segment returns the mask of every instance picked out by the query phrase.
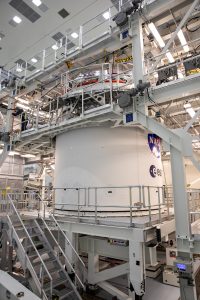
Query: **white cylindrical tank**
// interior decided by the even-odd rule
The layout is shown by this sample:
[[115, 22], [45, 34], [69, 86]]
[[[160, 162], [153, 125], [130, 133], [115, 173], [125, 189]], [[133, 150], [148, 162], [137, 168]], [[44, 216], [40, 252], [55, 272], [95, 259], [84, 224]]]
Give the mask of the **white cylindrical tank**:
[[[54, 185], [56, 189], [55, 195], [56, 209], [76, 211], [79, 204], [81, 211], [93, 211], [96, 204], [98, 211], [112, 212], [129, 210], [130, 202], [137, 207], [147, 208], [150, 200], [152, 205], [157, 205], [162, 199], [162, 192], [158, 191], [157, 187], [162, 187], [163, 183], [162, 168], [160, 153], [160, 139], [138, 127], [121, 127], [115, 128], [95, 127], [78, 129], [61, 134], [57, 137], [56, 146], [55, 179]], [[145, 189], [140, 187], [145, 185]]]

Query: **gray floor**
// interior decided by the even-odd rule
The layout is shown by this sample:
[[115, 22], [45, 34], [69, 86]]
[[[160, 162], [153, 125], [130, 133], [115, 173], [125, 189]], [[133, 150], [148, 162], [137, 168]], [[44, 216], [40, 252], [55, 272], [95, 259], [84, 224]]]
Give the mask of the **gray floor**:
[[[156, 280], [149, 278], [147, 278], [146, 283], [146, 292], [143, 298], [143, 300], [178, 300], [180, 296], [179, 288], [164, 284], [158, 281], [161, 281], [161, 277]], [[122, 288], [122, 286], [126, 287], [127, 285], [126, 283], [127, 281], [125, 277], [119, 277], [115, 279], [113, 279], [113, 283], [115, 282], [117, 284], [114, 284], [116, 287], [120, 288], [123, 292], [127, 293], [127, 292], [126, 288]], [[108, 300], [112, 300], [112, 296], [103, 291], [101, 291], [98, 295], [101, 299]], [[120, 282], [120, 285], [118, 286], [117, 282]]]
[[180, 296], [179, 288], [178, 288], [164, 284], [161, 283], [155, 280], [148, 278], [147, 277], [146, 284], [147, 284], [146, 289], [146, 293], [144, 297], [143, 296], [143, 300], [178, 300]]

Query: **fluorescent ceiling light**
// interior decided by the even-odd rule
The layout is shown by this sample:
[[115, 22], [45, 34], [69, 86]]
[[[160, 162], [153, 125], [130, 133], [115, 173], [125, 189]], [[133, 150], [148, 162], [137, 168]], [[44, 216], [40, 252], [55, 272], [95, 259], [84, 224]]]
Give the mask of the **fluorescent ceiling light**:
[[40, 6], [42, 4], [41, 0], [32, 0], [33, 4], [37, 5], [35, 6]]
[[18, 24], [22, 22], [22, 19], [20, 17], [16, 16], [14, 18], [13, 16], [13, 21], [17, 23]]
[[16, 71], [20, 73], [21, 71], [22, 73], [22, 68], [19, 66], [17, 66], [16, 69]]
[[46, 157], [42, 159], [44, 160], [47, 161], [45, 160], [50, 160], [50, 157]]
[[10, 156], [19, 155], [19, 153], [20, 152], [10, 151], [8, 155]]
[[71, 35], [74, 39], [78, 38], [78, 34], [75, 32], [74, 31]]
[[194, 109], [192, 108], [190, 103], [186, 103], [185, 105], [184, 103], [184, 107], [187, 112], [191, 117], [192, 119], [194, 117], [195, 113]]
[[21, 157], [28, 158], [35, 158], [36, 156], [32, 154], [24, 154], [22, 155], [21, 156]]
[[20, 101], [20, 102], [25, 104], [29, 104], [29, 101], [27, 100], [21, 99], [23, 98], [16, 97], [16, 100]]
[[189, 47], [186, 40], [182, 30], [180, 30], [177, 35], [178, 35], [179, 41], [180, 39], [181, 45], [182, 45], [185, 52], [189, 52]]
[[58, 50], [58, 47], [55, 43], [52, 47], [53, 50]]
[[33, 57], [31, 60], [33, 63], [37, 63], [39, 61], [37, 59]]
[[176, 62], [175, 61], [175, 60], [172, 55], [171, 52], [168, 51], [166, 54], [167, 57], [170, 63]]
[[161, 48], [164, 48], [165, 47], [165, 43], [162, 38], [154, 24], [154, 22], [153, 24], [152, 22], [148, 24], [148, 26], [151, 32], [155, 38]]
[[29, 110], [29, 107], [24, 105], [20, 103], [17, 103], [16, 106], [21, 108], [25, 110]]
[[[160, 48], [164, 48], [165, 47], [165, 43], [163, 39], [155, 26], [154, 23], [153, 24], [152, 22], [148, 24], [148, 26], [150, 30], [157, 42], [160, 47]], [[166, 54], [166, 55], [170, 63], [176, 62], [175, 61], [172, 55], [168, 50]]]
[[104, 17], [104, 19], [108, 20], [110, 17], [110, 13], [111, 12], [107, 11], [105, 13], [104, 12], [102, 16]]
[[200, 181], [200, 178], [198, 178], [196, 179], [189, 184], [189, 186], [191, 186], [195, 184]]

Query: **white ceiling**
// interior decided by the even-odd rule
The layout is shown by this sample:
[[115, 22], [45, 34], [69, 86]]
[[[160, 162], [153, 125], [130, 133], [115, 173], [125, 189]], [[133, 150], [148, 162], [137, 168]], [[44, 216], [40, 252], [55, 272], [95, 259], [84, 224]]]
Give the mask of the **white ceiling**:
[[[25, 0], [23, 1], [41, 15], [41, 17], [34, 24], [9, 5], [10, 0], [0, 0], [0, 33], [2, 33], [6, 36], [0, 41], [0, 47], [3, 47], [0, 51], [0, 65], [7, 67], [11, 67], [16, 60], [20, 58], [25, 60], [30, 58], [43, 49], [52, 45], [56, 42], [51, 38], [55, 33], [60, 32], [64, 34], [71, 29], [72, 30], [76, 30], [80, 24], [81, 25], [107, 9], [112, 5], [110, 0], [47, 0], [41, 1], [49, 8], [46, 12], [42, 12], [39, 7], [35, 6], [32, 2], [32, 0]], [[22, 19], [22, 22], [15, 27], [11, 26], [8, 22], [16, 15]], [[64, 8], [71, 14], [64, 19], [57, 12]]]

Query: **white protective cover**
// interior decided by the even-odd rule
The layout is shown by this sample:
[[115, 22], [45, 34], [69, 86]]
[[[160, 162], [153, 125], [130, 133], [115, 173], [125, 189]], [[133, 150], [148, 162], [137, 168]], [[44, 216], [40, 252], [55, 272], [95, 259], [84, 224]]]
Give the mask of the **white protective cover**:
[[[154, 152], [155, 149], [151, 150], [148, 141], [148, 133], [144, 130], [138, 127], [121, 127], [115, 128], [96, 127], [92, 128], [85, 128], [74, 130], [57, 136], [56, 147], [55, 178], [54, 186], [57, 188], [55, 193], [56, 201], [56, 209], [77, 210], [78, 200], [82, 211], [87, 211], [94, 210], [95, 200], [95, 191], [94, 187], [106, 187], [103, 189], [97, 189], [97, 203], [99, 211], [125, 211], [130, 204], [129, 190], [128, 186], [151, 186], [150, 190], [151, 204], [158, 204], [158, 192], [156, 187], [162, 187], [163, 183], [162, 167], [161, 158], [157, 158]], [[132, 198], [133, 204], [141, 201], [138, 188], [132, 188]], [[75, 190], [66, 190], [63, 188], [81, 188], [91, 188], [79, 191]], [[146, 187], [145, 192], [145, 204], [148, 205], [148, 192]], [[125, 188], [113, 188], [115, 187], [127, 187]]]

